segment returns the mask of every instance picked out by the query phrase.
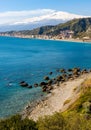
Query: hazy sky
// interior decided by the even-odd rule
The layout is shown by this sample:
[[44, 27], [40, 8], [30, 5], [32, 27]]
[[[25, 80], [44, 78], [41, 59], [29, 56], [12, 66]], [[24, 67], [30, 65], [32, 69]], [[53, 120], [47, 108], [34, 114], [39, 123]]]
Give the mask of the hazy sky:
[[0, 0], [0, 12], [11, 11], [29, 10], [42, 9], [50, 9], [64, 11], [77, 14], [86, 15], [91, 15], [91, 0]]

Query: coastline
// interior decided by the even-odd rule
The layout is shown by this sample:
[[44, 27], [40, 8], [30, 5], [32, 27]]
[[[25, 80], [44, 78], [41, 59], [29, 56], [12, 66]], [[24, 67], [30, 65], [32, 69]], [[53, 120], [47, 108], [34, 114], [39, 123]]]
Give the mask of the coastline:
[[46, 115], [51, 115], [55, 113], [56, 112], [62, 112], [66, 110], [70, 105], [76, 101], [79, 96], [80, 92], [80, 87], [82, 86], [80, 86], [87, 78], [91, 78], [91, 72], [85, 74], [83, 74], [73, 80], [69, 80], [62, 83], [60, 81], [59, 86], [56, 84], [54, 84], [54, 88], [53, 89], [46, 97], [41, 100], [37, 102], [32, 107], [32, 103], [31, 105], [27, 105], [23, 112], [21, 114], [23, 118], [28, 117], [30, 119], [32, 119], [36, 121], [39, 117], [42, 117]]
[[1, 36], [0, 34], [0, 37], [5, 37], [18, 38], [25, 39], [29, 39], [42, 40], [46, 40], [59, 41], [69, 42], [80, 43], [91, 44], [91, 40], [87, 40], [86, 42], [86, 40], [84, 41], [81, 39], [73, 39], [75, 38], [69, 39], [71, 38], [67, 39], [52, 39], [54, 38], [50, 39], [38, 38], [33, 38], [25, 36], [26, 37], [20, 36]]

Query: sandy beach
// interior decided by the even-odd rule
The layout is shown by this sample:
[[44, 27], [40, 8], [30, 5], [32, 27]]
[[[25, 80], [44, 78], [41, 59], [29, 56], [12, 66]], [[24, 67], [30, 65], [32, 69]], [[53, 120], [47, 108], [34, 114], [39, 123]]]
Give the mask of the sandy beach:
[[71, 104], [75, 101], [76, 101], [79, 96], [80, 90], [80, 86], [83, 82], [85, 79], [90, 78], [91, 78], [91, 73], [86, 73], [88, 74], [84, 74], [77, 78], [73, 80], [70, 80], [66, 82], [62, 83], [60, 83], [58, 87], [55, 83], [54, 88], [53, 90], [52, 90], [50, 94], [47, 95], [45, 99], [40, 101], [41, 102], [38, 102], [36, 106], [32, 107], [32, 110], [31, 107], [27, 106], [29, 107], [25, 107], [28, 108], [24, 110], [23, 115], [23, 116], [27, 117], [26, 116], [30, 119], [32, 119], [36, 121], [38, 118], [42, 116], [42, 117], [46, 115], [51, 115], [56, 112], [63, 111], [65, 111], [69, 106]]

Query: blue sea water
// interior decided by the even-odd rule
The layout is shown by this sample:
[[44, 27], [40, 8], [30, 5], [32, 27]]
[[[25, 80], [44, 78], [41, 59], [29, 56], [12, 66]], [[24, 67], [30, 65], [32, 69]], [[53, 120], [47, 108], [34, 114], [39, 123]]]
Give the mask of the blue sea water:
[[84, 68], [91, 68], [91, 44], [76, 43], [72, 42], [58, 41], [45, 40], [31, 39], [13, 38], [9, 37], [0, 37], [0, 118], [6, 117], [16, 113], [22, 111], [25, 106], [30, 102], [40, 99], [42, 93], [41, 88], [34, 88], [30, 89], [26, 88], [23, 88], [19, 86], [19, 82], [23, 80], [27, 81], [30, 84], [34, 84], [34, 83], [42, 81], [43, 77], [49, 73], [51, 71], [53, 71], [55, 76], [56, 74], [56, 69], [63, 68], [79, 67]]

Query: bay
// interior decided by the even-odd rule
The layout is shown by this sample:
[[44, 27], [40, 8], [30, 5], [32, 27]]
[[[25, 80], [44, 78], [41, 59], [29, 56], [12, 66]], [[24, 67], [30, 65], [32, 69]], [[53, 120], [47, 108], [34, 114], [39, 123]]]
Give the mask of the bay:
[[57, 75], [56, 74], [56, 70], [60, 68], [67, 68], [65, 69], [76, 67], [87, 68], [91, 68], [91, 44], [85, 43], [68, 42], [64, 41], [41, 40], [35, 39], [25, 39], [21, 38], [5, 37], [0, 37], [0, 118], [3, 118], [17, 113], [18, 112], [22, 111], [25, 106], [30, 102], [34, 102], [36, 100], [40, 99], [42, 94], [43, 94], [40, 87], [38, 88], [33, 87], [32, 89], [24, 88], [23, 88], [19, 86], [19, 82], [23, 80], [27, 82], [32, 85], [37, 82], [40, 83], [43, 79], [44, 76], [49, 74], [50, 71], [53, 71], [53, 76]]

